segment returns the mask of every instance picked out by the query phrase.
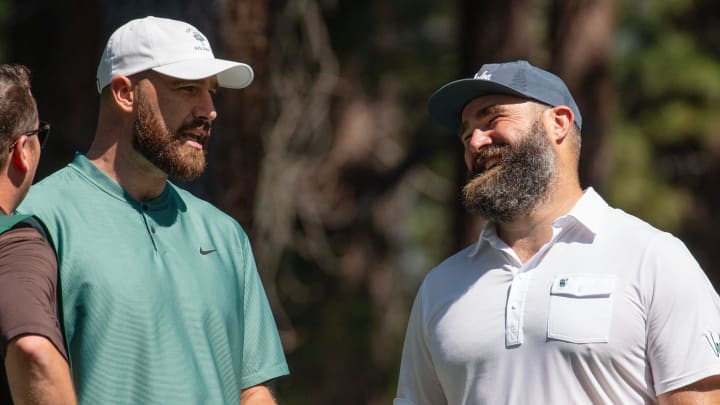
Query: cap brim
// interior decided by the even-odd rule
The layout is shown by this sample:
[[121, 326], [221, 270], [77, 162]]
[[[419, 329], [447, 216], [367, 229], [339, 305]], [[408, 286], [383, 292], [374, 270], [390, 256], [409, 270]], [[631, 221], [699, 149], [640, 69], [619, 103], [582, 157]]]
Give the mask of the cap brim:
[[217, 75], [219, 86], [225, 88], [239, 89], [248, 86], [252, 81], [254, 76], [252, 68], [248, 65], [241, 63], [220, 59], [194, 59], [152, 68], [152, 70], [168, 76], [188, 80], [197, 80], [206, 78]]
[[472, 100], [481, 96], [493, 94], [503, 94], [521, 97], [526, 97], [526, 96], [508, 87], [488, 80], [476, 79], [462, 79], [447, 84], [436, 91], [431, 97], [428, 102], [428, 110], [431, 117], [434, 121], [456, 133], [460, 129], [462, 109]]

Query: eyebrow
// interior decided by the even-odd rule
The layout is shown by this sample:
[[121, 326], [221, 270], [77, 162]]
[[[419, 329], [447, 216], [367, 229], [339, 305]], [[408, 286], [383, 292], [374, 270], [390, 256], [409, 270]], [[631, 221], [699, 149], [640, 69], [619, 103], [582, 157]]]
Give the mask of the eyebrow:
[[[175, 78], [170, 82], [172, 86], [193, 85], [199, 85], [203, 84], [205, 79], [183, 79]], [[211, 81], [208, 87], [210, 91], [216, 91], [220, 88], [218, 81], [214, 80], [215, 81]]]
[[202, 80], [196, 80], [186, 79], [174, 78], [169, 82], [173, 85], [193, 84], [197, 84], [202, 82]]

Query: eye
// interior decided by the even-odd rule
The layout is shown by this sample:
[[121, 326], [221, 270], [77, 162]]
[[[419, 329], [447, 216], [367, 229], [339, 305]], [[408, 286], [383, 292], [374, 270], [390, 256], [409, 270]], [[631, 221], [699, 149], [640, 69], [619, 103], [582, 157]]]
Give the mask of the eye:
[[468, 128], [465, 126], [462, 127], [458, 134], [458, 138], [461, 143], [461, 144], [466, 145], [471, 138], [473, 131]]
[[490, 116], [486, 124], [486, 126], [490, 128], [494, 127], [497, 122], [499, 115], [494, 115]]
[[197, 94], [199, 90], [197, 86], [190, 85], [187, 85], [179, 87], [179, 90], [189, 95], [193, 95]]

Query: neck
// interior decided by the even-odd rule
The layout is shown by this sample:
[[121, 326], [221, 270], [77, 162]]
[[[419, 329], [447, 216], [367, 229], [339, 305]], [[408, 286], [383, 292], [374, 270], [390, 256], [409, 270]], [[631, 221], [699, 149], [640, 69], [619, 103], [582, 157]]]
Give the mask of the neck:
[[139, 201], [149, 200], [158, 197], [164, 190], [168, 177], [167, 175], [151, 163], [132, 147], [129, 137], [116, 136], [99, 128], [86, 156], [87, 156], [98, 168], [115, 181], [130, 195], [135, 199]]
[[24, 194], [19, 191], [17, 187], [15, 187], [7, 182], [1, 182], [4, 184], [0, 184], [0, 190], [2, 190], [0, 198], [0, 215], [8, 215], [12, 214], [17, 207], [21, 201]]
[[547, 197], [541, 200], [529, 214], [509, 222], [500, 222], [496, 224], [498, 235], [506, 244], [512, 248], [523, 264], [531, 258], [552, 238], [552, 223], [558, 218], [568, 213], [581, 197], [583, 193], [579, 183], [560, 185], [549, 190]]
[[13, 213], [25, 196], [32, 180], [29, 176], [28, 172], [19, 170], [11, 166], [11, 163], [6, 162], [6, 166], [0, 169], [0, 215], [4, 214], [9, 215]]
[[14, 210], [17, 206], [16, 204], [10, 203], [6, 201], [2, 201], [1, 203], [0, 201], [0, 215], [10, 215]]

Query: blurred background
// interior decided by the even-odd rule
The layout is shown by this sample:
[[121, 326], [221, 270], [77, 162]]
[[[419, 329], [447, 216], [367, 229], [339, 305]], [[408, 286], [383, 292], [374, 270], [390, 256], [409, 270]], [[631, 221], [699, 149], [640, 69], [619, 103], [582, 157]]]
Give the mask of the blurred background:
[[351, 0], [63, 0], [0, 0], [0, 62], [24, 63], [33, 70], [33, 85], [42, 118], [52, 123], [52, 135], [43, 154], [38, 180], [68, 163], [76, 150], [85, 151], [94, 135], [97, 107], [95, 72], [103, 46], [113, 30], [129, 19], [151, 15], [181, 19], [193, 24], [209, 37], [216, 56], [248, 62], [256, 72], [255, 82], [243, 91], [221, 91], [216, 100], [219, 118], [214, 126], [208, 171], [198, 180], [182, 185], [232, 215], [247, 229], [283, 340], [292, 374], [277, 381], [277, 395], [282, 404], [389, 404], [394, 394], [403, 338], [410, 306], [423, 276], [444, 258], [475, 240], [482, 223], [461, 210], [457, 193], [466, 178], [457, 137], [430, 122], [425, 103], [435, 89], [456, 78], [472, 76], [483, 63], [524, 58], [565, 78], [584, 117], [581, 175], [584, 186], [593, 186], [612, 204], [684, 239], [717, 287], [720, 276], [720, 70], [720, 4], [710, 0], [515, 0], [511, 1]]

